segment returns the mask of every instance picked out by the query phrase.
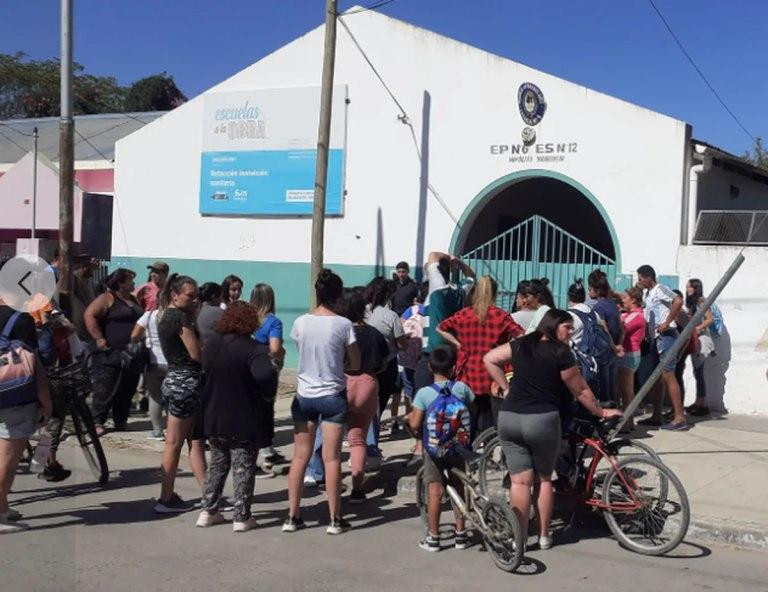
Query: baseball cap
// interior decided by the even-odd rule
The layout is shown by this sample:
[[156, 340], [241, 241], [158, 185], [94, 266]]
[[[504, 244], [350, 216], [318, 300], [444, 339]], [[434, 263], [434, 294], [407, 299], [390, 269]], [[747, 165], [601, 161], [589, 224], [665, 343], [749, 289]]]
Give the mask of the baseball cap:
[[148, 269], [157, 271], [163, 273], [167, 275], [169, 272], [169, 265], [162, 261], [156, 261], [151, 265], [147, 266]]
[[396, 269], [402, 269], [406, 271], [409, 271], [409, 265], [406, 261], [402, 261], [398, 263], [397, 264], [395, 268]]

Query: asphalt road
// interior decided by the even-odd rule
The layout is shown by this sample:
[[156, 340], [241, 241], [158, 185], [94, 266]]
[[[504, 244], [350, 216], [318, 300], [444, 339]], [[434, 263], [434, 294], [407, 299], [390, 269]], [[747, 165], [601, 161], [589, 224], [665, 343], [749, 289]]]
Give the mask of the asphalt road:
[[[17, 477], [10, 503], [23, 513], [32, 530], [0, 537], [0, 588], [1, 592], [96, 591], [250, 591], [255, 590], [379, 592], [393, 590], [589, 590], [689, 590], [768, 591], [768, 554], [689, 542], [678, 547], [673, 557], [653, 558], [640, 556], [620, 548], [597, 522], [548, 551], [533, 551], [522, 575], [500, 572], [477, 546], [464, 551], [449, 549], [430, 555], [417, 547], [423, 529], [410, 496], [394, 495], [394, 480], [372, 481], [373, 492], [366, 506], [344, 506], [354, 529], [336, 538], [325, 534], [326, 508], [323, 494], [314, 490], [305, 501], [304, 517], [310, 528], [293, 534], [283, 534], [279, 529], [286, 512], [285, 477], [257, 481], [254, 511], [262, 527], [247, 533], [234, 534], [228, 524], [203, 529], [195, 527], [196, 512], [160, 518], [152, 514], [153, 497], [159, 493], [158, 453], [149, 451], [107, 450], [113, 476], [107, 489], [94, 487], [79, 450], [66, 446], [62, 454], [66, 465], [75, 467], [75, 475], [63, 484], [48, 484], [26, 473]], [[198, 496], [193, 478], [187, 471], [178, 479], [177, 490], [189, 500]]]

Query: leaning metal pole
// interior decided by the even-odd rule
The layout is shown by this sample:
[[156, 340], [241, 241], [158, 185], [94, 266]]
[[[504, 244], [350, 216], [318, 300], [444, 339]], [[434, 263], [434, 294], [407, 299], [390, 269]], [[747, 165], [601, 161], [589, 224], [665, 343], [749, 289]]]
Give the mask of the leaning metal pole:
[[732, 278], [745, 260], [744, 254], [739, 253], [728, 269], [715, 286], [709, 295], [690, 320], [675, 341], [673, 345], [665, 354], [649, 377], [639, 390], [632, 401], [623, 412], [623, 418], [610, 434], [611, 439], [615, 436], [642, 403], [645, 398], [661, 375], [665, 366], [671, 361], [677, 358], [679, 352], [684, 344], [688, 343], [691, 334], [695, 328], [701, 321], [704, 315]]

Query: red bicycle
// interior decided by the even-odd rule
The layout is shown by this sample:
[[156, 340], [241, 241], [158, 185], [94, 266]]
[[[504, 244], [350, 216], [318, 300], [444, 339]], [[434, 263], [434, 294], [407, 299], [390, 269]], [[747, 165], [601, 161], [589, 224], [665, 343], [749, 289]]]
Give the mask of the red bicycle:
[[[669, 552], [679, 545], [686, 535], [690, 520], [690, 507], [687, 495], [679, 479], [646, 444], [626, 439], [610, 440], [611, 433], [621, 418], [613, 417], [602, 421], [576, 420], [570, 432], [571, 466], [575, 466], [575, 473], [569, 480], [568, 494], [576, 498], [577, 503], [602, 513], [608, 526], [621, 545], [633, 551], [648, 555], [661, 555]], [[504, 465], [503, 453], [497, 439], [488, 443], [479, 468], [481, 488], [484, 492], [499, 494], [499, 487], [506, 489], [500, 470]]]

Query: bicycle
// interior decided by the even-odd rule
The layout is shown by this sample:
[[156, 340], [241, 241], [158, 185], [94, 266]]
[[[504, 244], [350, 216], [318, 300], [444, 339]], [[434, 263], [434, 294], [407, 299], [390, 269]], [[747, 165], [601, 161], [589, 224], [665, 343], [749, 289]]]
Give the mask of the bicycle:
[[[480, 492], [477, 480], [473, 476], [482, 457], [475, 453], [466, 450], [463, 454], [467, 465], [467, 472], [454, 468], [443, 471], [446, 481], [445, 490], [452, 506], [463, 516], [469, 528], [480, 532], [486, 549], [490, 554], [496, 566], [505, 571], [512, 572], [518, 568], [523, 559], [525, 541], [519, 521], [506, 503], [501, 503]], [[422, 466], [416, 474], [416, 500], [425, 528], [428, 528], [428, 484], [423, 481], [424, 468]], [[449, 477], [453, 477], [462, 483], [464, 490], [463, 497], [449, 481]]]
[[[505, 460], [496, 428], [492, 426], [479, 434], [473, 444], [473, 450], [478, 452], [482, 451], [485, 458], [478, 469], [480, 486], [482, 491], [487, 494], [506, 499], [509, 482]], [[609, 445], [613, 456], [620, 458], [628, 456], [643, 455], [651, 457], [661, 462], [660, 458], [651, 447], [644, 443], [627, 438], [617, 438], [610, 441]], [[581, 442], [578, 438], [574, 438], [575, 434], [591, 436], [595, 434], [596, 428], [594, 420], [590, 418], [578, 416], [572, 420], [569, 431], [569, 442], [571, 446], [570, 458], [575, 460], [576, 454], [573, 448], [579, 446]], [[610, 467], [603, 463], [596, 468], [596, 479], [601, 483]], [[567, 474], [575, 461], [569, 462], [571, 466], [561, 470], [564, 460], [559, 457], [558, 462], [558, 474]]]
[[[668, 553], [680, 544], [686, 535], [690, 520], [690, 505], [684, 488], [678, 477], [646, 446], [630, 440], [625, 440], [645, 454], [627, 454], [618, 458], [621, 440], [607, 440], [621, 418], [617, 416], [592, 423], [594, 433], [588, 436], [577, 430], [571, 432], [569, 440], [580, 448], [576, 463], [576, 477], [573, 489], [577, 502], [588, 508], [601, 511], [609, 528], [621, 545], [637, 553], [656, 556]], [[610, 466], [602, 477], [598, 473], [598, 467], [604, 459]], [[587, 453], [593, 454], [589, 463], [585, 462]]]
[[[94, 421], [86, 400], [92, 389], [88, 364], [89, 356], [80, 361], [69, 365], [49, 368], [47, 373], [50, 389], [66, 401], [76, 437], [92, 473], [99, 484], [106, 484], [109, 477], [109, 469], [103, 448], [97, 435]], [[28, 443], [27, 452], [30, 463], [34, 453], [33, 447]]]

